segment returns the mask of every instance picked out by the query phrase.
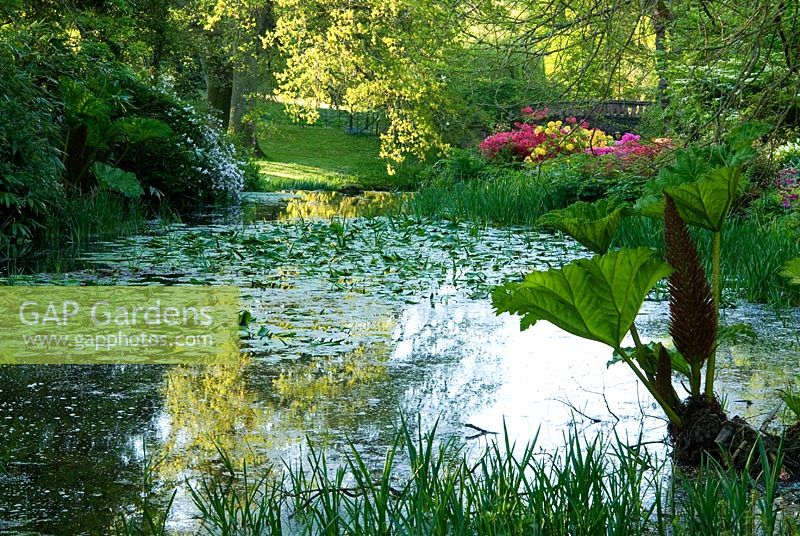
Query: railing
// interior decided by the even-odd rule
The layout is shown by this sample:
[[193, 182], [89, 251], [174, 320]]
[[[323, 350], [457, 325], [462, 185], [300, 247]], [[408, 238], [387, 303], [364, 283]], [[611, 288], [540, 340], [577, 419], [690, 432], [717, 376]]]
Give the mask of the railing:
[[341, 128], [350, 134], [379, 135], [385, 126], [383, 113], [377, 111], [361, 112], [351, 112], [346, 110], [333, 108], [319, 108], [320, 117], [318, 124], [330, 128]]
[[533, 108], [547, 109], [546, 119], [562, 119], [568, 117], [575, 117], [581, 121], [588, 121], [591, 125], [612, 133], [618, 133], [624, 130], [634, 130], [638, 125], [640, 120], [649, 107], [658, 105], [658, 103], [650, 101], [628, 100], [612, 100], [608, 101], [568, 101], [548, 103], [542, 103]]

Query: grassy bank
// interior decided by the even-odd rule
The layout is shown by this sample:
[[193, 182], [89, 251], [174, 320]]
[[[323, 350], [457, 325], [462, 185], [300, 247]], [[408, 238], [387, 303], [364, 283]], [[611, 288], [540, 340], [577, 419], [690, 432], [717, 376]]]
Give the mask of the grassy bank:
[[547, 177], [542, 177], [520, 171], [507, 171], [489, 180], [465, 180], [457, 182], [435, 181], [422, 189], [409, 201], [406, 211], [416, 216], [460, 220], [466, 220], [495, 225], [534, 225], [537, 219], [547, 211], [564, 207], [569, 201], [560, 189], [551, 185]]
[[[787, 284], [787, 280], [779, 274], [788, 260], [800, 256], [800, 238], [795, 230], [786, 228], [779, 220], [761, 222], [754, 219], [733, 219], [723, 232], [721, 263], [722, 273], [727, 296], [741, 298], [753, 303], [767, 303], [778, 306], [794, 306], [800, 303], [800, 291], [795, 287]], [[632, 217], [623, 220], [615, 240], [616, 245], [623, 247], [647, 246], [663, 253], [663, 225], [661, 221], [642, 217]], [[710, 273], [711, 234], [698, 229], [692, 231], [702, 257], [706, 260], [706, 271]]]
[[[51, 272], [58, 273], [76, 268], [80, 256], [96, 242], [135, 234], [144, 230], [148, 219], [154, 216], [143, 203], [124, 199], [112, 192], [100, 191], [87, 195], [79, 196], [68, 199], [61, 206], [53, 207], [45, 215], [39, 229], [37, 241], [26, 245], [25, 249], [5, 252], [0, 256], [0, 276], [9, 276], [22, 273]], [[160, 207], [163, 217], [167, 215], [166, 207]]]
[[379, 158], [380, 141], [376, 136], [347, 133], [345, 120], [328, 122], [324, 125], [307, 125], [294, 123], [284, 112], [281, 104], [270, 104], [259, 128], [259, 141], [267, 158], [258, 161], [261, 173], [261, 190], [268, 191], [300, 189], [313, 190], [338, 190], [349, 187], [364, 190], [413, 190], [418, 186], [417, 177], [421, 167], [417, 164], [411, 163], [398, 166], [393, 175], [389, 175], [385, 162]]
[[[593, 536], [598, 534], [627, 536], [736, 534], [740, 536], [797, 534], [792, 517], [780, 515], [774, 503], [778, 490], [779, 458], [756, 478], [734, 473], [712, 463], [690, 478], [678, 472], [665, 479], [666, 464], [652, 457], [643, 446], [626, 444], [620, 440], [587, 439], [571, 430], [565, 438], [565, 445], [555, 453], [544, 455], [533, 442], [524, 447], [512, 445], [506, 436], [488, 444], [476, 457], [466, 455], [458, 440], [436, 439], [433, 432], [421, 436], [401, 427], [379, 470], [371, 470], [359, 451], [352, 445], [339, 466], [329, 465], [327, 455], [309, 446], [306, 460], [285, 467], [256, 471], [246, 466], [238, 467], [221, 452], [222, 466], [217, 476], [205, 476], [191, 488], [191, 496], [199, 512], [203, 534], [281, 534], [382, 535], [391, 534]], [[163, 520], [170, 505], [146, 506], [142, 521]], [[130, 519], [118, 527], [120, 534], [135, 534], [135, 523]], [[762, 447], [752, 457], [768, 462]], [[158, 534], [161, 523], [150, 523]]]

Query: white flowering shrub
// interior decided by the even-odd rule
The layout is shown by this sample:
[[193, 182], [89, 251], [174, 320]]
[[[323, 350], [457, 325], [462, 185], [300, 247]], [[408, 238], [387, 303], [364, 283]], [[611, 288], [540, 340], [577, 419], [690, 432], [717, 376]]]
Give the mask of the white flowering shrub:
[[191, 104], [185, 104], [180, 107], [167, 111], [167, 116], [172, 119], [173, 130], [180, 126], [184, 126], [183, 132], [176, 141], [176, 147], [188, 154], [190, 162], [185, 169], [187, 182], [196, 188], [203, 198], [212, 197], [216, 198], [221, 197], [236, 199], [240, 197], [244, 184], [244, 170], [246, 162], [237, 158], [235, 147], [223, 134], [217, 121], [207, 114], [199, 114]]
[[781, 145], [775, 148], [773, 155], [776, 162], [780, 165], [787, 166], [800, 167], [800, 138], [793, 141], [787, 141]]
[[245, 158], [238, 155], [235, 147], [227, 135], [221, 131], [219, 124], [210, 115], [198, 111], [195, 106], [181, 101], [164, 89], [140, 88], [135, 95], [136, 105], [145, 114], [162, 120], [172, 128], [174, 134], [170, 139], [151, 142], [131, 152], [128, 158], [132, 167], [138, 169], [137, 175], [143, 179], [145, 190], [149, 188], [162, 194], [177, 205], [184, 205], [222, 200], [238, 200], [243, 189], [246, 171], [249, 167]]

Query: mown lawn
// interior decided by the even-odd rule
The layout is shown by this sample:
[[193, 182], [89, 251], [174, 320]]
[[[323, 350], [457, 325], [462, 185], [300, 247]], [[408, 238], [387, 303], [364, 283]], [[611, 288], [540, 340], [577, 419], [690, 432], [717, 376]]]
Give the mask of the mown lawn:
[[394, 175], [388, 175], [386, 162], [379, 158], [379, 140], [376, 136], [348, 134], [344, 127], [322, 126], [291, 123], [280, 108], [272, 108], [260, 126], [259, 137], [262, 149], [266, 154], [266, 159], [260, 160], [263, 191], [294, 189], [336, 190], [351, 187], [367, 190], [410, 190], [416, 188], [420, 165], [406, 164], [398, 167]]

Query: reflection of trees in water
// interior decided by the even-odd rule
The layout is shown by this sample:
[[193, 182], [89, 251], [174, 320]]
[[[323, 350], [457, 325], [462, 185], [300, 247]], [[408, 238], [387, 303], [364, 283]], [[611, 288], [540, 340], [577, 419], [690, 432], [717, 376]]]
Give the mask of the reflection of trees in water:
[[159, 476], [171, 481], [191, 470], [208, 470], [218, 459], [218, 448], [224, 451], [234, 465], [263, 465], [281, 460], [267, 458], [276, 456], [293, 442], [302, 440], [310, 430], [317, 439], [324, 440], [327, 436], [343, 439], [342, 432], [351, 433], [357, 431], [360, 424], [357, 413], [369, 407], [370, 400], [388, 379], [385, 362], [389, 349], [385, 343], [368, 348], [363, 346], [346, 353], [309, 358], [276, 365], [252, 364], [245, 360], [237, 364], [208, 367], [174, 367], [167, 372], [164, 407], [169, 419], [169, 430], [156, 456], [165, 460], [158, 467]]
[[118, 514], [136, 503], [139, 489], [134, 484], [140, 475], [139, 454], [131, 439], [145, 432], [161, 405], [157, 387], [162, 380], [163, 368], [154, 366], [12, 366], [0, 367], [0, 452], [7, 461], [7, 474], [0, 476], [0, 521], [24, 524], [24, 529], [56, 534], [99, 533], [106, 531]]
[[398, 208], [405, 198], [404, 194], [397, 194], [389, 192], [365, 192], [356, 196], [327, 191], [312, 191], [310, 192], [299, 192], [298, 196], [291, 198], [278, 218], [282, 220], [291, 219], [306, 219], [313, 218], [328, 219], [336, 217], [352, 218], [361, 216], [366, 217], [384, 214]]
[[185, 472], [218, 459], [218, 448], [222, 450], [238, 465], [246, 461], [249, 465], [259, 462], [257, 452], [273, 448], [275, 440], [274, 435], [269, 433], [274, 416], [273, 408], [259, 402], [247, 388], [244, 379], [248, 363], [244, 359], [238, 363], [204, 367], [182, 366], [171, 368], [167, 373], [167, 380], [164, 387], [165, 409], [169, 418], [169, 429], [157, 456], [165, 458], [158, 470], [161, 477], [171, 481]]

